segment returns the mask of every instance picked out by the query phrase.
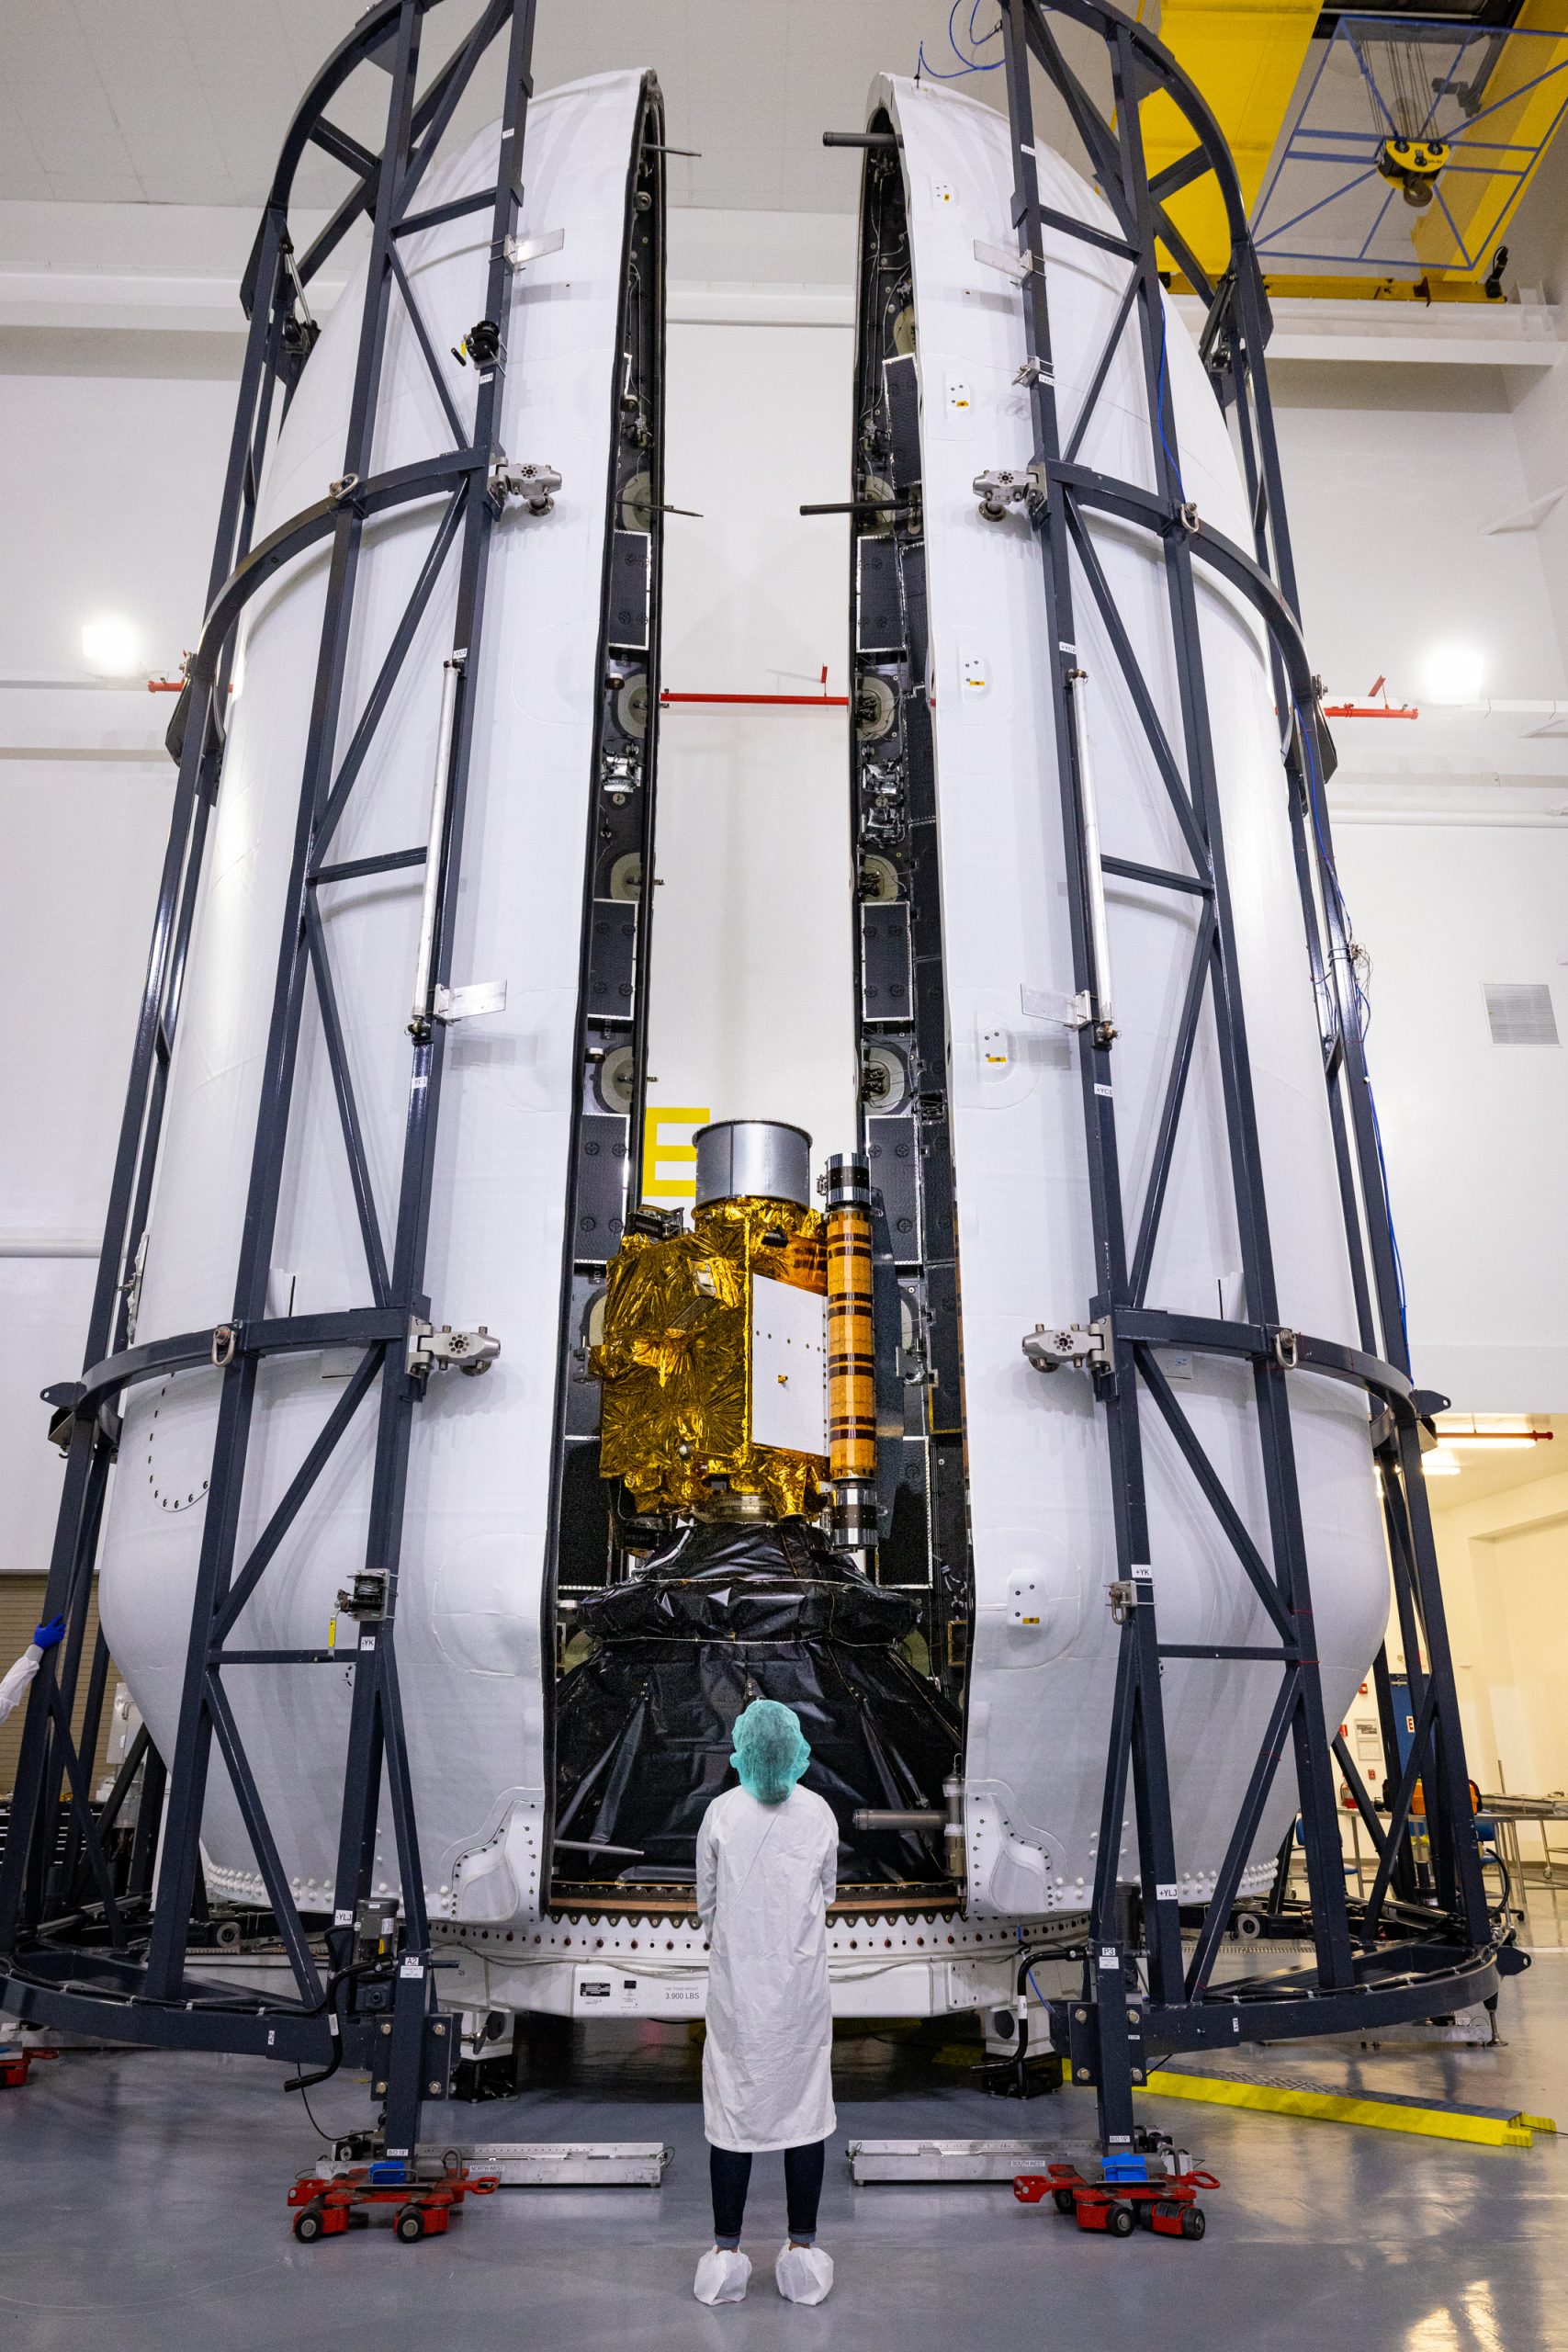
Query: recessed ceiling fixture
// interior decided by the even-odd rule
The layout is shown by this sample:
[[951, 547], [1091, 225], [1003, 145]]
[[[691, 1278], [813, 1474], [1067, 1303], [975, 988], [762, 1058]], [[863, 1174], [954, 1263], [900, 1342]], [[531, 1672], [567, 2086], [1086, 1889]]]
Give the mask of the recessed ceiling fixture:
[[1557, 1046], [1560, 1041], [1550, 986], [1539, 984], [1483, 983], [1492, 1041], [1495, 1046]]
[[132, 623], [119, 616], [102, 616], [84, 625], [82, 635], [83, 653], [88, 666], [96, 674], [112, 677], [128, 677], [136, 673], [141, 665], [141, 646], [140, 634]]

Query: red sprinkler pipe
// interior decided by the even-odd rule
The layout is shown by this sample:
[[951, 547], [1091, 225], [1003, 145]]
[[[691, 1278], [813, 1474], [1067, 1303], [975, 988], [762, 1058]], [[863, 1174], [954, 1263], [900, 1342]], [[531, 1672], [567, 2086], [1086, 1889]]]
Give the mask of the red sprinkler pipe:
[[848, 707], [848, 695], [830, 695], [827, 693], [828, 667], [825, 663], [820, 672], [820, 692], [814, 695], [679, 692], [660, 690], [660, 707], [682, 704], [803, 707], [817, 708]]
[[[1385, 675], [1381, 673], [1368, 690], [1369, 700], [1363, 704], [1346, 703], [1325, 706], [1325, 716], [1330, 718], [1402, 718], [1414, 720], [1419, 718], [1418, 708], [1408, 705], [1392, 706], [1388, 699]], [[1372, 696], [1382, 697], [1377, 703], [1371, 700]]]
[[731, 693], [689, 693], [662, 690], [660, 696], [661, 707], [679, 704], [773, 706], [804, 707], [817, 708], [847, 707], [849, 699], [846, 695], [802, 695]]

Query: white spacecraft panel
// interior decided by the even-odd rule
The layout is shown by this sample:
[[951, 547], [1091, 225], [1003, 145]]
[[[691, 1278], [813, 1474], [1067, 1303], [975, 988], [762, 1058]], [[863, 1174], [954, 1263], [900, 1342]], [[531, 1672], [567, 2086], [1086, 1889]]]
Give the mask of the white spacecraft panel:
[[[627, 184], [642, 76], [620, 72], [557, 89], [529, 109], [524, 234], [566, 233], [513, 280], [501, 443], [509, 457], [554, 464], [565, 485], [548, 517], [510, 509], [493, 534], [452, 978], [507, 982], [504, 1009], [453, 1030], [448, 1044], [427, 1270], [435, 1320], [488, 1324], [503, 1351], [486, 1378], [437, 1378], [414, 1424], [402, 1556], [397, 1642], [426, 1876], [436, 1913], [513, 1917], [536, 1882], [544, 1771], [541, 1618], [561, 1276], [606, 505], [615, 403]], [[251, 605], [174, 1068], [138, 1326], [144, 1340], [220, 1322], [231, 1311], [329, 562], [324, 551], [293, 565]], [[220, 1380], [205, 1369], [131, 1390], [103, 1549], [102, 1614], [115, 1657], [164, 1754], [173, 1750]], [[423, 875], [416, 867], [323, 888], [321, 909], [382, 1228], [391, 1246], [410, 1075], [409, 1018]], [[225, 1679], [298, 1900], [318, 1909], [331, 1896], [349, 1699], [347, 1668], [304, 1666]], [[306, 1314], [367, 1304], [371, 1297], [318, 1018], [308, 1001], [275, 1254], [272, 1312]], [[373, 1393], [318, 1484], [234, 1632], [236, 1646], [322, 1646], [340, 1587], [365, 1560], [376, 1406]], [[332, 849], [342, 861], [423, 843], [429, 827], [443, 663], [452, 641], [457, 566], [450, 557]], [[266, 469], [256, 537], [321, 497], [342, 465], [364, 277], [329, 317]], [[265, 1524], [339, 1394], [353, 1361], [339, 1355], [274, 1358], [260, 1367], [238, 1558]], [[426, 503], [367, 527], [339, 748], [345, 744], [431, 541], [437, 508]], [[457, 343], [484, 311], [489, 211], [404, 239], [402, 255], [437, 352]], [[385, 469], [451, 444], [406, 311], [393, 293], [375, 464]], [[260, 1883], [220, 1760], [213, 1759], [203, 1835], [214, 1892], [254, 1899]], [[421, 199], [431, 207], [493, 180], [498, 124], [431, 177]], [[473, 377], [451, 370], [454, 399], [471, 401]], [[397, 1884], [389, 1850], [377, 1883]]]
[[[925, 528], [962, 1295], [967, 1453], [976, 1596], [966, 1757], [971, 1909], [1027, 1916], [1083, 1906], [1095, 1870], [1116, 1639], [1106, 1592], [1116, 1571], [1105, 1434], [1087, 1378], [1030, 1371], [1020, 1340], [1033, 1323], [1082, 1321], [1095, 1286], [1077, 1040], [1021, 1006], [1064, 1001], [1073, 987], [1040, 547], [1025, 522], [982, 520], [972, 481], [987, 467], [1024, 468], [1032, 455], [1021, 293], [975, 245], [1017, 249], [1007, 119], [957, 94], [898, 80], [876, 86], [901, 135], [913, 256], [922, 416]], [[1353, 1304], [1269, 672], [1259, 624], [1200, 569], [1199, 608], [1282, 1321], [1354, 1344]], [[1361, 1394], [1300, 1374], [1290, 1386], [1326, 1718], [1336, 1726], [1376, 1648], [1387, 1609], [1387, 1576]], [[1109, 922], [1118, 1037], [1111, 1056], [1128, 1230], [1135, 1236], [1197, 924], [1197, 899], [1111, 880]], [[1280, 1680], [1263, 1663], [1170, 1661], [1162, 1679], [1182, 1895], [1197, 1901], [1212, 1887]], [[1242, 1311], [1217, 1052], [1206, 1022], [1192, 1068], [1147, 1304], [1198, 1314]], [[1264, 1611], [1153, 1411], [1144, 1416], [1152, 1555], [1162, 1640], [1233, 1645], [1273, 1640]], [[1076, 622], [1104, 851], [1183, 871], [1187, 855], [1104, 630], [1080, 578]], [[1163, 327], [1186, 496], [1228, 537], [1250, 545], [1243, 488], [1222, 416], [1187, 330], [1168, 302]], [[1197, 1357], [1168, 1365], [1179, 1400], [1265, 1558], [1270, 1553], [1249, 1369]], [[1124, 261], [1046, 232], [1056, 394], [1070, 432], [1126, 283]], [[1171, 743], [1182, 741], [1159, 552], [1145, 536], [1100, 519], [1090, 528]], [[1152, 487], [1136, 322], [1124, 334], [1080, 461]], [[1061, 159], [1040, 148], [1042, 198], [1060, 211], [1114, 231], [1110, 209]], [[1245, 1887], [1260, 1886], [1295, 1804], [1288, 1758], [1260, 1827]], [[1130, 1805], [1121, 1841], [1123, 1875], [1136, 1867]]]
[[751, 1283], [751, 1363], [750, 1442], [827, 1457], [827, 1305], [821, 1295], [754, 1273]]

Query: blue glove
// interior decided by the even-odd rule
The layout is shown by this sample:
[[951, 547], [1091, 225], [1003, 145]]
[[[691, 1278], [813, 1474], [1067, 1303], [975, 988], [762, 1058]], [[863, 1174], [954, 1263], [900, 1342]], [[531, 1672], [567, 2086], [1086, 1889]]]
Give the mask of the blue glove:
[[65, 1619], [62, 1613], [36, 1628], [33, 1638], [34, 1644], [41, 1650], [49, 1650], [62, 1640], [65, 1628]]

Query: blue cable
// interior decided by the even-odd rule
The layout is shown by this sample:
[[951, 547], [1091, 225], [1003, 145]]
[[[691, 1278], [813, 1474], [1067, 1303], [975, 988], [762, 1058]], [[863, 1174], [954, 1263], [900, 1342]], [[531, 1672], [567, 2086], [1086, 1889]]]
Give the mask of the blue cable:
[[1392, 1212], [1386, 1165], [1375, 1099], [1369, 1080], [1368, 1093], [1377, 1157], [1383, 1193], [1389, 1236], [1396, 1281], [1396, 1294], [1406, 1359], [1410, 1354], [1406, 1308], [1406, 1293], [1401, 1255]]
[[1168, 318], [1165, 303], [1161, 301], [1162, 334], [1156, 391], [1156, 422], [1162, 447], [1175, 476], [1180, 499], [1185, 503], [1185, 492], [1179, 464], [1166, 436], [1164, 417]]
[[[1335, 865], [1324, 838], [1318, 805], [1321, 787], [1314, 739], [1298, 705], [1292, 704], [1305, 752], [1310, 807], [1321, 865], [1330, 883], [1346, 943], [1354, 938], [1354, 929]], [[1398, 1310], [1407, 1362], [1409, 1353], [1405, 1281], [1392, 1207], [1392, 1200], [1377, 1106], [1369, 1074], [1367, 1091], [1395, 1279]], [[1371, 1025], [1371, 1005], [1351, 961], [1350, 977], [1357, 1010], [1357, 1042], [1364, 1043]]]
[[[971, 74], [999, 70], [1005, 60], [987, 62], [966, 57], [958, 45], [953, 26], [963, 0], [953, 0], [948, 22], [949, 48], [960, 62], [957, 73], [934, 68], [925, 57], [922, 39], [919, 46], [917, 64], [917, 81], [922, 72], [936, 79], [958, 79]], [[974, 26], [981, 0], [973, 0], [967, 35], [972, 46], [982, 46], [999, 36], [1002, 28], [999, 22], [986, 36], [977, 35]]]

